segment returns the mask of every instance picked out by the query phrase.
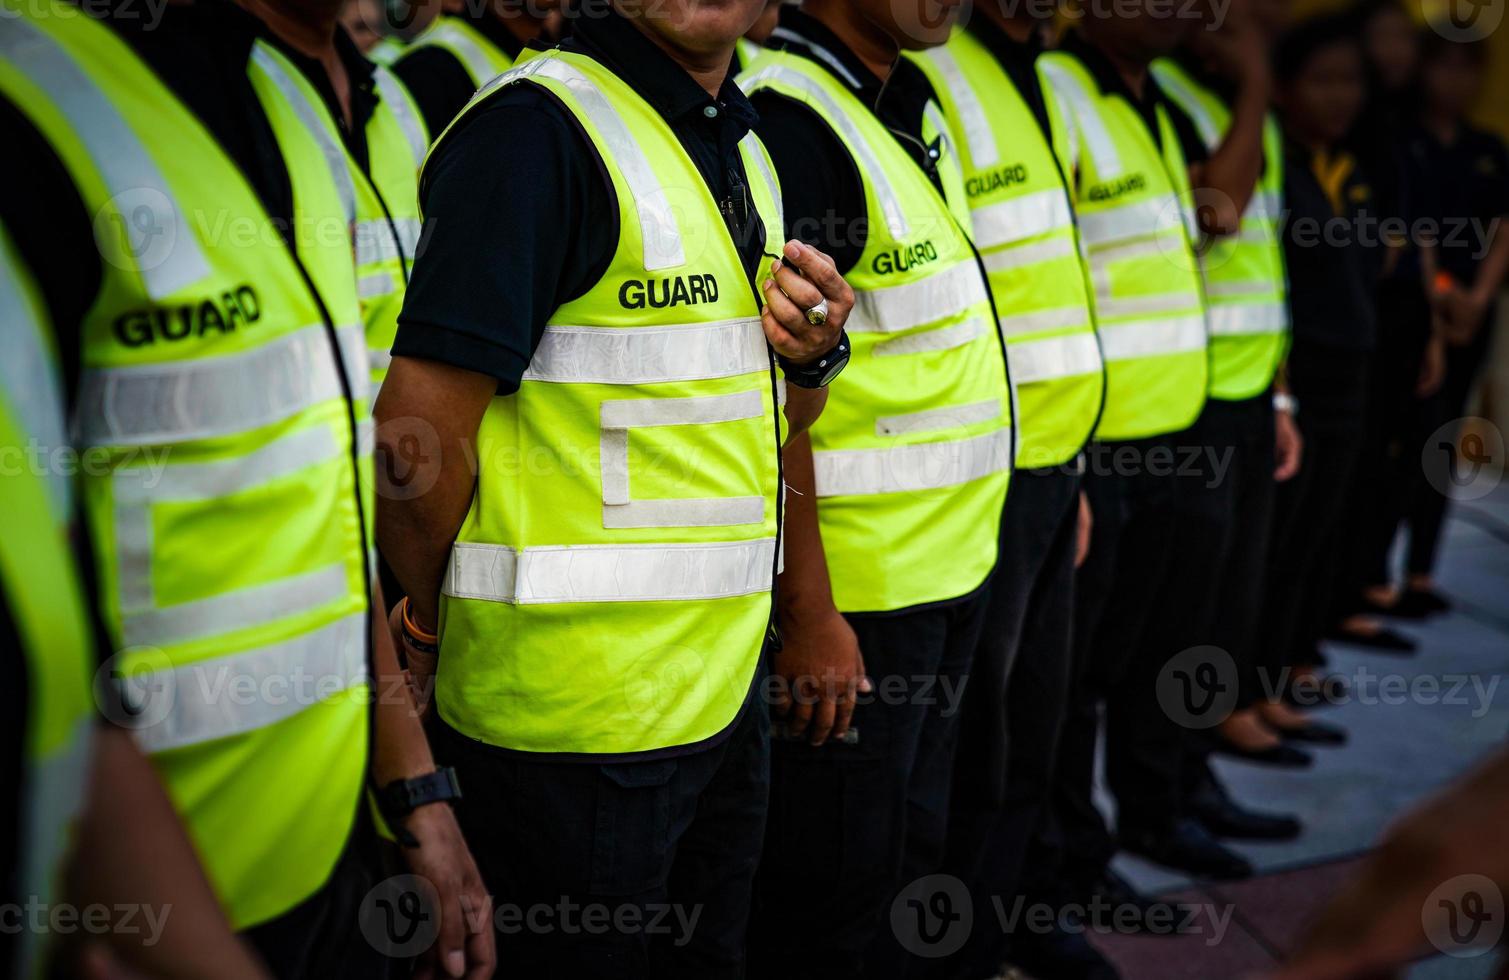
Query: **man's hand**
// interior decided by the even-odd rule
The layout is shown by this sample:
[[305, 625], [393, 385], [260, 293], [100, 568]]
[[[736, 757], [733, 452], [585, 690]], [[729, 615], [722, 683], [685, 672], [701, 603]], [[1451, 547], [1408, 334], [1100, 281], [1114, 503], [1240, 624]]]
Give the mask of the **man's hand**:
[[777, 725], [784, 723], [786, 735], [795, 738], [805, 735], [814, 747], [830, 739], [841, 739], [849, 729], [858, 692], [869, 693], [872, 689], [854, 631], [838, 611], [829, 606], [806, 615], [783, 610], [782, 649], [775, 657], [775, 672], [785, 682], [778, 690], [773, 710]]
[[1281, 483], [1291, 479], [1298, 473], [1303, 457], [1303, 438], [1295, 422], [1292, 414], [1288, 411], [1280, 410], [1275, 413], [1275, 460], [1274, 477], [1275, 481]]
[[1270, 65], [1267, 40], [1250, 6], [1239, 2], [1228, 5], [1224, 20], [1212, 23], [1195, 34], [1192, 42], [1196, 54], [1212, 69], [1226, 79], [1239, 83], [1257, 84], [1266, 88], [1270, 75]]
[[[784, 259], [772, 263], [772, 278], [765, 280], [762, 290], [766, 300], [761, 320], [768, 340], [778, 354], [797, 364], [806, 364], [831, 351], [836, 345], [854, 304], [853, 291], [838, 271], [832, 257], [793, 239], [784, 248]], [[829, 305], [826, 322], [818, 326], [809, 322], [806, 313], [825, 299]]]
[[449, 805], [438, 803], [419, 807], [402, 824], [418, 841], [420, 846], [400, 848], [411, 871], [435, 887], [438, 897], [439, 934], [433, 946], [422, 956], [414, 976], [419, 980], [442, 977], [482, 980], [492, 976], [496, 959], [490, 898]]
[[1088, 556], [1091, 544], [1093, 528], [1093, 513], [1086, 494], [1082, 491], [1079, 496], [1074, 565], [1076, 569], [1082, 567]]

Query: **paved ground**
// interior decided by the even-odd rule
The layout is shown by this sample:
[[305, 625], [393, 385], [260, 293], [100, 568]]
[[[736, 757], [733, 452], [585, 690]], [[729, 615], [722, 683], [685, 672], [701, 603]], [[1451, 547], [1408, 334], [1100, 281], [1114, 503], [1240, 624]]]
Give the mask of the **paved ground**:
[[[1206, 917], [1202, 934], [1166, 938], [1112, 936], [1096, 940], [1130, 980], [1221, 980], [1259, 974], [1290, 946], [1306, 918], [1344, 881], [1357, 856], [1367, 850], [1394, 816], [1509, 740], [1509, 488], [1506, 484], [1486, 498], [1457, 506], [1451, 519], [1439, 577], [1458, 609], [1422, 626], [1403, 625], [1422, 645], [1415, 657], [1393, 657], [1335, 645], [1333, 669], [1352, 679], [1355, 700], [1323, 711], [1323, 718], [1348, 727], [1352, 741], [1342, 749], [1315, 749], [1316, 765], [1308, 771], [1276, 770], [1222, 759], [1217, 765], [1236, 797], [1253, 805], [1300, 814], [1308, 830], [1298, 841], [1273, 845], [1243, 845], [1240, 849], [1260, 869], [1256, 879], [1231, 885], [1199, 885], [1132, 858], [1118, 858], [1119, 869], [1146, 890], [1234, 911], [1225, 926]], [[1493, 956], [1454, 960], [1443, 956], [1415, 965], [1409, 980], [1476, 980], [1493, 975]], [[1422, 695], [1414, 698], [1393, 693], [1407, 689]]]

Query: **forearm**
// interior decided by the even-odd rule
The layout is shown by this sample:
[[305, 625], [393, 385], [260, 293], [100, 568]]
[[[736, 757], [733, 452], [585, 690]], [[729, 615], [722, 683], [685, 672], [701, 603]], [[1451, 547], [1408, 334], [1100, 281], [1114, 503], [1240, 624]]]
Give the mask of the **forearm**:
[[808, 389], [787, 383], [786, 388], [786, 403], [784, 412], [787, 423], [786, 445], [790, 445], [799, 436], [808, 431], [821, 415], [827, 399], [827, 388], [815, 389]]
[[814, 613], [832, 612], [833, 606], [831, 584], [819, 526], [814, 466], [810, 435], [804, 434], [792, 438], [784, 452], [784, 469], [787, 488], [783, 536], [785, 544], [785, 569], [780, 579], [778, 616], [783, 625], [794, 625]]
[[[377, 685], [372, 754], [372, 781], [380, 787], [396, 780], [416, 777], [434, 771], [435, 764], [413, 700], [393, 645], [392, 635], [385, 620], [379, 615], [373, 615], [372, 627], [373, 670]], [[384, 609], [380, 585], [374, 585], [374, 609]]]
[[78, 908], [145, 909], [141, 930], [110, 930], [107, 945], [121, 960], [144, 975], [166, 978], [220, 977], [257, 978], [267, 976], [253, 955], [233, 933], [192, 846], [155, 770], [125, 731], [111, 727], [100, 730], [95, 739], [97, 751], [90, 774], [87, 806], [77, 826], [77, 843], [67, 880], [68, 897]]
[[1212, 153], [1203, 168], [1203, 189], [1207, 191], [1199, 210], [1201, 228], [1206, 234], [1219, 237], [1236, 235], [1240, 232], [1242, 216], [1251, 202], [1256, 185], [1262, 174], [1264, 155], [1264, 127], [1269, 105], [1270, 85], [1266, 73], [1254, 72], [1240, 84], [1234, 103], [1232, 122], [1221, 144]]

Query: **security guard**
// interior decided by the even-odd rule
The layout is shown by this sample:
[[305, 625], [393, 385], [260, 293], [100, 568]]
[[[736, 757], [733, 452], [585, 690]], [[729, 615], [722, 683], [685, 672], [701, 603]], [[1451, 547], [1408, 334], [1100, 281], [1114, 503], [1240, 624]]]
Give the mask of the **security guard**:
[[[1015, 474], [1002, 520], [1000, 551], [986, 623], [966, 692], [950, 810], [948, 867], [978, 898], [970, 941], [958, 957], [958, 975], [987, 974], [1006, 956], [989, 897], [1018, 894], [1020, 869], [1051, 792], [1054, 750], [1069, 692], [1074, 568], [1088, 541], [1090, 518], [1083, 504], [1081, 451], [1093, 433], [1104, 396], [1104, 369], [1092, 319], [1090, 294], [1067, 178], [1055, 155], [1050, 114], [1061, 112], [1034, 71], [1046, 23], [1027, 5], [984, 3], [945, 46], [914, 56], [937, 94], [963, 168], [977, 245], [987, 269], [1015, 385], [1019, 416]], [[1101, 956], [1078, 934], [1022, 930], [1011, 944], [1011, 963], [1036, 974], [1058, 976], [1062, 958], [1098, 963]]]
[[[440, 752], [458, 768], [467, 793], [459, 813], [499, 907], [606, 907], [606, 930], [531, 929], [504, 936], [502, 957], [522, 975], [737, 975], [744, 956], [744, 926], [765, 816], [769, 744], [759, 682], [781, 536], [780, 444], [810, 424], [848, 353], [842, 331], [853, 297], [826, 255], [782, 238], [781, 196], [767, 155], [749, 129], [755, 113], [726, 72], [736, 40], [759, 15], [759, 0], [714, 6], [681, 0], [666, 8], [591, 6], [559, 48], [534, 54], [487, 86], [436, 143], [421, 178], [424, 213], [434, 230], [416, 265], [376, 415], [391, 452], [412, 432], [429, 441], [432, 465], [380, 501], [380, 545], [407, 591], [401, 622], [410, 653], [439, 653], [433, 693]], [[696, 927], [665, 918], [668, 909], [698, 909]]]
[[[0, 455], [8, 464], [0, 480], [0, 503], [9, 525], [0, 543], [0, 653], [6, 675], [3, 747], [0, 760], [11, 803], [0, 814], [0, 873], [6, 906], [52, 908], [66, 900], [80, 908], [126, 900], [155, 918], [161, 905], [184, 910], [148, 940], [146, 930], [112, 930], [105, 935], [112, 953], [147, 971], [255, 978], [265, 975], [231, 933], [206, 884], [191, 847], [154, 775], [124, 730], [100, 724], [91, 690], [102, 653], [87, 558], [75, 554], [88, 545], [76, 526], [77, 495], [65, 412], [70, 398], [45, 300], [4, 228], [0, 227], [0, 316], [7, 328], [7, 355], [0, 363]], [[33, 928], [0, 933], [0, 958], [10, 977], [29, 978], [73, 973], [55, 959], [65, 952]], [[15, 107], [3, 104], [7, 122]]]
[[[342, 192], [347, 164], [332, 130], [310, 112], [317, 77], [333, 91], [326, 64], [348, 65], [335, 46], [335, 5], [288, 5], [267, 13], [294, 42], [229, 4], [176, 5], [151, 27], [119, 12], [101, 24], [63, 3], [6, 5], [7, 29], [0, 37], [0, 86], [69, 178], [53, 196], [4, 208], [39, 208], [58, 235], [26, 244], [30, 267], [49, 270], [43, 295], [63, 297], [52, 316], [82, 367], [73, 417], [83, 447], [105, 461], [84, 480], [83, 499], [97, 551], [104, 613], [123, 691], [133, 699], [135, 734], [168, 785], [234, 927], [245, 932], [279, 976], [303, 976], [376, 954], [354, 927], [331, 932], [322, 921], [349, 921], [369, 873], [360, 804], [368, 777], [368, 728], [375, 727], [371, 779], [384, 786], [434, 769], [423, 736], [403, 700], [387, 697], [368, 709], [370, 681], [398, 676], [396, 660], [373, 611], [371, 465], [366, 372], [352, 253], [353, 200]], [[424, 847], [405, 852], [411, 866], [436, 880], [446, 915], [483, 898], [448, 807], [430, 806], [392, 818]], [[490, 934], [483, 932], [462, 952], [463, 935], [450, 935], [432, 953], [490, 964]], [[58, 172], [39, 160], [26, 173]]]
[[[970, 217], [962, 173], [924, 76], [899, 50], [946, 41], [950, 27], [910, 22], [884, 0], [824, 0], [783, 10], [774, 45], [739, 78], [756, 107], [786, 194], [787, 217], [794, 236], [838, 244], [837, 263], [857, 293], [853, 360], [808, 439], [795, 441], [786, 453], [791, 523], [779, 614], [783, 645], [774, 662], [790, 693], [775, 705], [786, 739], [775, 747], [770, 825], [752, 929], [757, 976], [821, 970], [837, 977], [893, 969], [904, 957], [880, 923], [899, 883], [940, 865], [960, 683], [969, 670], [985, 609], [985, 585], [996, 561], [998, 529], [1012, 460], [1012, 407], [1003, 349], [983, 269], [970, 241]], [[877, 25], [881, 58], [862, 59], [853, 23]], [[867, 671], [881, 694], [871, 699]]]
[[426, 29], [413, 38], [391, 62], [393, 70], [414, 93], [431, 133], [439, 134], [481, 86], [513, 65], [528, 43], [545, 34], [552, 37], [559, 29], [559, 14], [553, 14], [556, 3], [551, 0], [530, 0], [529, 4], [511, 0], [484, 0], [480, 3], [444, 0], [440, 16]]
[[[1258, 168], [1249, 198], [1232, 202], [1243, 212], [1234, 233], [1214, 239], [1200, 256], [1209, 305], [1211, 398], [1195, 430], [1198, 440], [1228, 460], [1225, 478], [1210, 486], [1189, 480], [1183, 487], [1190, 502], [1190, 542], [1177, 574], [1178, 588], [1190, 600], [1185, 647], [1204, 642], [1226, 652], [1233, 669], [1228, 681], [1242, 690], [1232, 712], [1217, 728], [1226, 750], [1257, 761], [1305, 758], [1278, 738], [1281, 731], [1307, 737], [1326, 731], [1280, 703], [1261, 700], [1261, 683], [1254, 670], [1254, 641], [1263, 596], [1256, 583], [1266, 566], [1276, 482], [1292, 477], [1299, 464], [1300, 440], [1279, 368], [1287, 348], [1290, 319], [1282, 241], [1279, 231], [1285, 165], [1282, 134], [1266, 103], [1267, 84], [1243, 84], [1244, 78], [1267, 79], [1267, 48], [1283, 25], [1238, 15], [1220, 35], [1201, 31], [1190, 46], [1152, 66], [1160, 87], [1190, 121], [1201, 142], [1187, 153], [1203, 175], [1204, 194], [1227, 193], [1217, 182], [1224, 165], [1244, 187], [1254, 165]], [[1295, 818], [1245, 809], [1230, 798], [1206, 762], [1209, 741], [1191, 737], [1186, 745], [1186, 809], [1215, 835], [1241, 839], [1288, 839], [1300, 833]], [[1217, 54], [1234, 38], [1250, 67]], [[1255, 149], [1251, 117], [1262, 116]]]
[[[1066, 157], [1090, 270], [1097, 327], [1107, 367], [1107, 393], [1095, 443], [1088, 455], [1087, 493], [1096, 521], [1094, 537], [1077, 581], [1075, 636], [1076, 679], [1057, 763], [1054, 821], [1063, 833], [1061, 854], [1044, 845], [1034, 849], [1034, 880], [1060, 881], [1061, 901], [1081, 902], [1099, 893], [1118, 905], [1138, 899], [1107, 867], [1115, 846], [1091, 797], [1099, 701], [1106, 701], [1107, 780], [1118, 801], [1118, 832], [1123, 845], [1204, 874], [1229, 877], [1249, 871], [1244, 861], [1215, 842], [1199, 824], [1179, 819], [1183, 733], [1158, 700], [1156, 681], [1170, 655], [1167, 631], [1190, 611], [1172, 585], [1178, 554], [1181, 478], [1177, 451], [1204, 407], [1207, 389], [1206, 308], [1195, 249], [1199, 233], [1188, 166], [1175, 119], [1148, 67], [1202, 24], [1175, 10], [1144, 5], [1115, 17], [1086, 15], [1061, 49], [1041, 56], [1037, 66], [1064, 111]], [[1230, 220], [1229, 209], [1213, 208], [1214, 217]]]

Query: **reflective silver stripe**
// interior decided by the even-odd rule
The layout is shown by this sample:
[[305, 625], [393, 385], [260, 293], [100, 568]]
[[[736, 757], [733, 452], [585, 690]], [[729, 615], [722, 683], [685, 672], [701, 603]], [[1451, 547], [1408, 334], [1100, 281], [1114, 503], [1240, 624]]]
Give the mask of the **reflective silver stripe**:
[[1072, 227], [1073, 217], [1067, 196], [1059, 188], [1051, 188], [974, 209], [972, 215], [976, 243], [983, 250], [1027, 240], [1049, 232]]
[[1108, 362], [1202, 350], [1206, 347], [1206, 324], [1203, 315], [1124, 322], [1113, 324], [1102, 324], [1098, 334], [1104, 359]]
[[1285, 332], [1290, 326], [1289, 311], [1286, 304], [1279, 302], [1264, 302], [1248, 304], [1224, 303], [1213, 306], [1208, 313], [1211, 336], [1255, 335]]
[[1190, 292], [1158, 294], [1118, 298], [1096, 298], [1096, 315], [1103, 320], [1117, 317], [1136, 316], [1154, 313], [1166, 313], [1202, 309], [1202, 301], [1198, 294]]
[[956, 406], [947, 406], [900, 415], [880, 417], [876, 422], [876, 434], [884, 436], [896, 436], [920, 432], [938, 431], [969, 426], [1001, 418], [1003, 405], [999, 400], [987, 400], [979, 402]]
[[348, 594], [350, 588], [345, 564], [335, 564], [318, 570], [259, 586], [237, 590], [198, 600], [123, 615], [123, 641], [126, 646], [146, 645], [159, 646], [188, 641], [276, 621], [289, 615], [291, 610], [309, 609], [340, 600]]
[[878, 357], [895, 356], [952, 349], [966, 345], [986, 333], [987, 329], [986, 321], [980, 317], [973, 317], [946, 327], [898, 336], [878, 343], [872, 350], [873, 355]]
[[1222, 280], [1206, 283], [1206, 292], [1209, 297], [1226, 299], [1230, 298], [1255, 297], [1259, 299], [1273, 295], [1277, 288], [1273, 280], [1261, 279], [1252, 280]]
[[[75, 819], [85, 803], [94, 734], [93, 715], [86, 714], [75, 721], [67, 741], [45, 756], [28, 760], [22, 795], [24, 802], [16, 860], [19, 865], [16, 894], [48, 905], [59, 899], [60, 874], [74, 842]], [[54, 975], [44, 970], [45, 957], [54, 950], [45, 928], [17, 928], [14, 964], [15, 974], [7, 973], [23, 980]]]
[[1100, 349], [1094, 334], [1087, 332], [1012, 344], [1007, 349], [1013, 383], [1019, 386], [1100, 372], [1102, 368]]
[[1082, 212], [1080, 216], [1081, 235], [1091, 248], [1111, 242], [1149, 236], [1183, 224], [1184, 216], [1176, 195], [1166, 194], [1098, 211]]
[[[80, 443], [87, 445], [147, 445], [182, 442], [239, 433], [289, 418], [309, 407], [343, 395], [340, 376], [324, 325], [308, 326], [242, 353], [145, 365], [87, 369], [81, 378], [75, 422]], [[343, 327], [337, 332], [348, 375], [365, 363], [363, 332], [360, 327]], [[366, 395], [366, 385], [351, 378], [354, 396]]]
[[357, 280], [357, 295], [359, 299], [368, 300], [385, 296], [395, 293], [399, 290], [400, 285], [391, 272], [380, 272], [374, 274], [363, 276]]
[[852, 496], [921, 491], [959, 485], [1008, 469], [1011, 461], [1011, 433], [1008, 427], [968, 439], [870, 449], [820, 451], [814, 453], [817, 496], [822, 497]]
[[618, 112], [589, 78], [559, 57], [541, 56], [499, 75], [485, 86], [485, 92], [538, 75], [560, 83], [569, 90], [604, 142], [604, 157], [618, 168], [629, 188], [632, 204], [638, 215], [646, 270], [653, 271], [685, 265], [682, 237], [669, 196], [661, 184], [645, 153]]
[[[418, 242], [422, 232], [422, 224], [418, 218], [393, 218], [391, 226], [387, 218], [359, 221], [355, 227], [355, 248], [356, 266], [361, 266], [400, 259], [411, 261], [416, 254]], [[398, 236], [396, 242], [394, 236], [395, 230]]]
[[863, 84], [841, 60], [825, 48], [794, 31], [778, 26], [771, 32], [771, 38], [795, 43], [802, 46], [804, 50], [825, 63], [851, 87], [857, 90], [863, 88]]
[[1026, 334], [1075, 327], [1089, 326], [1091, 314], [1087, 307], [1077, 305], [1016, 314], [999, 318], [999, 330], [1008, 341]]
[[836, 102], [820, 84], [803, 74], [778, 64], [771, 64], [759, 70], [747, 79], [746, 90], [753, 91], [763, 82], [768, 81], [796, 89], [823, 110], [821, 115], [843, 135], [874, 192], [890, 233], [897, 240], [904, 239], [910, 230], [900, 198], [890, 183], [887, 171], [882, 167], [865, 137], [852, 120], [848, 111]]
[[368, 361], [369, 367], [372, 371], [385, 372], [390, 368], [392, 357], [390, 350], [369, 348], [368, 355]]
[[257, 41], [253, 49], [252, 62], [276, 87], [319, 147], [334, 182], [348, 222], [354, 222], [356, 218], [356, 196], [350, 161], [336, 134], [335, 124], [324, 106], [315, 104], [289, 72], [298, 70], [285, 66], [281, 56], [273, 54], [263, 41]]
[[1103, 271], [1112, 263], [1154, 255], [1164, 255], [1171, 246], [1163, 239], [1154, 237], [1125, 241], [1097, 247], [1091, 256], [1097, 271]]
[[849, 332], [901, 332], [961, 314], [988, 299], [987, 287], [975, 261], [962, 261], [924, 279], [896, 286], [856, 291], [856, 302], [846, 327]]
[[705, 544], [585, 545], [541, 546], [518, 550], [504, 546], [457, 542], [453, 546], [443, 591], [447, 596], [520, 604], [638, 601], [687, 601], [726, 598], [769, 591], [775, 554], [774, 537], [749, 541]]
[[1036, 242], [1026, 243], [986, 253], [981, 257], [988, 272], [1001, 272], [1056, 259], [1079, 255], [1075, 241], [1067, 237], [1058, 237]]
[[[0, 321], [10, 338], [6, 351], [0, 358], [0, 393], [11, 406], [23, 430], [22, 437], [30, 439], [47, 455], [44, 459], [53, 460], [52, 453], [70, 446], [66, 430], [66, 410], [58, 365], [48, 348], [46, 330], [31, 300], [29, 290], [23, 288], [18, 271], [4, 253], [0, 253]], [[72, 515], [72, 483], [61, 465], [49, 461], [45, 468], [49, 503], [60, 526], [69, 521]]]
[[1161, 69], [1155, 65], [1153, 70], [1158, 86], [1172, 98], [1194, 123], [1207, 149], [1214, 150], [1219, 146], [1224, 134], [1223, 129], [1214, 118], [1199, 95], [1185, 84], [1184, 79], [1174, 71]]
[[1259, 190], [1252, 195], [1244, 216], [1248, 218], [1269, 221], [1278, 219], [1282, 215], [1283, 205], [1282, 193], [1270, 190]]
[[1054, 63], [1051, 58], [1038, 61], [1041, 72], [1047, 76], [1054, 90], [1069, 108], [1076, 133], [1081, 136], [1094, 161], [1097, 179], [1108, 180], [1120, 175], [1123, 169], [1114, 139], [1100, 116], [1096, 95], [1086, 90], [1070, 69]]
[[377, 88], [382, 103], [392, 113], [410, 148], [416, 171], [422, 165], [428, 150], [428, 139], [424, 125], [413, 107], [403, 86], [387, 68], [378, 65], [374, 73]]
[[152, 692], [142, 715], [156, 717], [158, 697], [171, 701], [164, 718], [133, 731], [144, 752], [155, 753], [240, 735], [286, 720], [365, 681], [367, 676], [366, 651], [371, 619], [364, 609], [290, 640], [130, 678], [128, 690]]
[[604, 528], [728, 526], [763, 522], [766, 502], [763, 496], [730, 497], [697, 499], [681, 498], [638, 500], [630, 499], [628, 432], [633, 427], [680, 425], [708, 425], [763, 417], [766, 413], [761, 389], [724, 395], [674, 398], [647, 398], [604, 400], [600, 407], [601, 430], [600, 441]]
[[523, 380], [562, 383], [640, 384], [713, 379], [768, 371], [771, 359], [759, 319], [740, 319], [712, 323], [626, 328], [558, 325], [548, 325]]
[[752, 131], [741, 140], [741, 145], [749, 157], [753, 158], [756, 167], [775, 203], [777, 228], [767, 229], [767, 233], [773, 240], [780, 239], [783, 246], [785, 235], [785, 221], [783, 199], [779, 181], [768, 161], [762, 146]]
[[161, 301], [205, 278], [211, 270], [196, 238], [153, 157], [111, 101], [63, 47], [25, 18], [6, 17], [4, 30], [0, 32], [0, 55], [13, 63], [53, 100], [97, 168], [126, 238], [137, 271], [150, 298]]
[[432, 44], [448, 48], [462, 63], [475, 85], [480, 87], [498, 74], [495, 63], [479, 45], [462, 31], [440, 20], [434, 28], [419, 39], [416, 47]]
[[953, 98], [958, 121], [963, 129], [970, 156], [971, 166], [984, 168], [994, 165], [999, 159], [999, 148], [984, 108], [955, 58], [946, 47], [937, 47], [923, 55], [934, 63], [946, 82], [946, 88]]
[[[320, 424], [288, 434], [244, 456], [208, 462], [155, 464], [149, 457], [145, 465], [118, 468], [111, 477], [121, 613], [128, 633], [134, 629], [130, 621], [137, 616], [149, 617], [144, 630], [168, 632], [171, 626], [165, 619], [152, 619], [159, 609], [170, 611], [176, 607], [158, 607], [155, 595], [152, 570], [155, 537], [152, 510], [155, 505], [209, 502], [258, 487], [344, 455], [330, 424]], [[221, 633], [260, 621], [252, 614], [239, 618], [233, 615], [212, 625]], [[281, 614], [290, 616], [296, 611], [286, 607]]]

